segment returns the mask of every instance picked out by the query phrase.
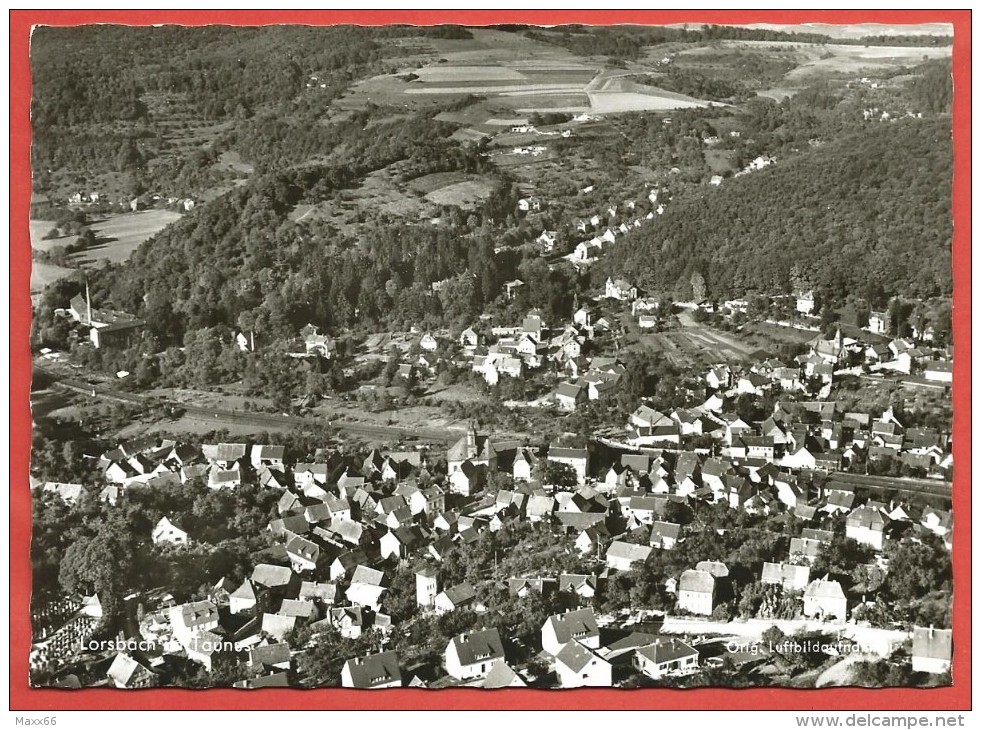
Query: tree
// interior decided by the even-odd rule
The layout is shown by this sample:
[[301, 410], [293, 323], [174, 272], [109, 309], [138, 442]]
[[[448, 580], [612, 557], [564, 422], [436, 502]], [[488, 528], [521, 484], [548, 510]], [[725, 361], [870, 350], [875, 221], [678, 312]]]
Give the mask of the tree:
[[390, 586], [383, 599], [382, 608], [384, 612], [392, 616], [393, 620], [400, 623], [410, 619], [418, 613], [418, 606], [416, 598], [416, 581], [415, 574], [411, 569], [401, 568], [395, 573]]
[[147, 574], [141, 568], [143, 546], [132, 525], [118, 512], [113, 512], [96, 524], [94, 533], [78, 537], [67, 549], [59, 571], [59, 582], [66, 594], [85, 595], [92, 591], [97, 592], [106, 617], [115, 617], [122, 611], [122, 598]]
[[543, 484], [563, 488], [571, 488], [576, 486], [578, 482], [577, 476], [575, 470], [571, 465], [551, 460], [543, 460], [539, 466], [541, 474], [540, 478]]
[[696, 271], [691, 275], [691, 284], [693, 296], [693, 301], [700, 302], [707, 298], [707, 285], [704, 277], [700, 272]]

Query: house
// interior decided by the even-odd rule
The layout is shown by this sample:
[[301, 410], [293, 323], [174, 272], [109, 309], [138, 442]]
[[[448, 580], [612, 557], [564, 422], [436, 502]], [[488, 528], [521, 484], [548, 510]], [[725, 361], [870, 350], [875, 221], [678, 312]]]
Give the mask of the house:
[[165, 516], [155, 525], [152, 535], [152, 540], [155, 545], [169, 544], [170, 545], [186, 545], [189, 541], [187, 533], [183, 530], [175, 525]]
[[416, 595], [417, 605], [426, 608], [430, 608], [434, 606], [436, 597], [439, 592], [439, 578], [437, 569], [431, 566], [427, 566], [416, 571]]
[[498, 689], [512, 687], [526, 687], [526, 683], [507, 663], [502, 660], [494, 662], [481, 687], [484, 689]]
[[343, 638], [358, 639], [365, 629], [370, 626], [370, 617], [362, 606], [346, 606], [331, 609], [328, 621], [330, 625], [337, 629]]
[[256, 608], [258, 600], [254, 585], [250, 580], [246, 579], [238, 588], [229, 595], [229, 609], [232, 614], [236, 614], [253, 611]]
[[600, 647], [600, 634], [598, 625], [592, 609], [586, 608], [553, 615], [547, 619], [541, 630], [542, 644], [543, 650], [556, 657], [563, 647], [571, 642], [578, 642], [588, 648], [596, 649]]
[[450, 492], [466, 496], [470, 496], [484, 488], [488, 469], [484, 464], [479, 465], [467, 459], [458, 469], [449, 473]]
[[438, 347], [438, 342], [434, 336], [431, 333], [427, 332], [420, 338], [419, 345], [421, 349], [427, 352], [434, 352]]
[[397, 655], [395, 651], [386, 651], [377, 654], [349, 659], [345, 663], [341, 673], [341, 683], [342, 687], [358, 689], [380, 689], [402, 687], [402, 678]]
[[652, 547], [634, 544], [621, 541], [614, 541], [607, 550], [606, 557], [606, 564], [608, 568], [615, 570], [626, 571], [634, 569], [638, 563], [643, 564], [652, 553]]
[[285, 447], [281, 446], [267, 445], [256, 445], [252, 447], [251, 456], [251, 462], [255, 470], [259, 470], [264, 467], [281, 471], [285, 468], [284, 460], [285, 454]]
[[928, 628], [914, 626], [913, 631], [912, 660], [912, 668], [914, 672], [922, 672], [934, 674], [943, 674], [950, 671], [952, 655], [952, 631], [948, 629], [935, 629], [932, 625]]
[[888, 313], [872, 311], [869, 316], [867, 328], [870, 333], [882, 335], [886, 334], [888, 327], [889, 320]]
[[864, 505], [853, 510], [848, 516], [846, 522], [846, 536], [881, 551], [883, 547], [884, 531], [887, 522], [880, 510]]
[[762, 584], [778, 585], [782, 587], [784, 591], [803, 591], [808, 585], [810, 570], [808, 565], [795, 565], [787, 563], [778, 563], [764, 562], [761, 579]]
[[711, 615], [714, 608], [714, 602], [716, 594], [716, 578], [712, 573], [704, 570], [690, 569], [682, 572], [677, 589], [677, 607], [690, 613], [704, 615]]
[[297, 535], [291, 538], [286, 546], [286, 551], [291, 563], [293, 570], [297, 573], [315, 570], [320, 553], [320, 548], [317, 544]]
[[581, 485], [585, 484], [589, 460], [589, 453], [587, 448], [571, 448], [554, 446], [550, 446], [547, 455], [547, 460], [568, 465], [572, 468], [576, 475], [577, 483]]
[[614, 280], [609, 276], [605, 285], [605, 294], [606, 298], [610, 298], [630, 302], [636, 299], [638, 295], [638, 291], [636, 287], [621, 279]]
[[923, 377], [927, 380], [937, 382], [948, 383], [952, 382], [952, 361], [927, 360], [924, 364]]
[[168, 615], [175, 638], [186, 650], [194, 638], [205, 632], [209, 632], [218, 627], [219, 614], [217, 606], [210, 601], [196, 601], [169, 608]]
[[812, 565], [819, 555], [821, 550], [821, 541], [805, 537], [791, 538], [789, 549], [789, 555], [791, 559], [797, 558], [805, 560]]
[[612, 665], [593, 651], [577, 641], [570, 641], [564, 645], [555, 658], [555, 669], [561, 688], [592, 687], [612, 687]]
[[847, 600], [841, 586], [837, 581], [829, 580], [825, 577], [811, 582], [805, 590], [804, 597], [803, 613], [805, 617], [835, 618], [841, 620], [845, 620], [847, 616]]
[[445, 669], [450, 676], [460, 680], [476, 679], [487, 676], [497, 661], [505, 659], [503, 645], [497, 629], [492, 628], [458, 635], [447, 644], [444, 656]]
[[291, 585], [294, 585], [294, 574], [289, 567], [260, 563], [255, 566], [250, 580], [257, 586], [275, 592], [284, 593], [288, 591]]
[[561, 410], [570, 412], [575, 411], [577, 407], [588, 400], [588, 391], [581, 385], [575, 383], [565, 382], [561, 382], [553, 392], [552, 397], [556, 404]]
[[709, 184], [715, 186], [720, 186], [723, 181], [723, 177], [720, 175], [713, 175], [710, 179]]
[[387, 589], [385, 574], [381, 571], [362, 565], [358, 565], [352, 576], [350, 585], [347, 590], [347, 598], [352, 604], [370, 608], [376, 612], [381, 610], [381, 599], [383, 594]]
[[814, 312], [815, 306], [815, 300], [813, 291], [809, 291], [805, 292], [801, 292], [796, 295], [796, 311], [802, 314], [810, 315]]
[[437, 614], [441, 614], [453, 611], [458, 609], [471, 607], [475, 603], [476, 593], [473, 587], [468, 583], [462, 583], [448, 588], [434, 597], [434, 607]]
[[635, 650], [632, 665], [641, 673], [653, 679], [658, 679], [668, 674], [689, 672], [698, 667], [698, 651], [680, 639], [661, 637], [649, 644]]
[[677, 543], [681, 532], [681, 524], [659, 521], [653, 523], [650, 539], [650, 545], [654, 548], [668, 550], [673, 549]]
[[560, 592], [567, 593], [573, 593], [584, 599], [592, 599], [597, 591], [599, 582], [597, 577], [593, 575], [575, 574], [563, 574], [559, 576], [558, 588]]
[[117, 688], [126, 689], [155, 687], [160, 679], [147, 663], [128, 653], [119, 652], [106, 672], [108, 680]]
[[472, 327], [468, 327], [460, 334], [459, 341], [461, 347], [468, 348], [475, 348], [479, 346], [480, 342], [480, 338], [477, 332]]
[[278, 669], [283, 670], [289, 670], [291, 666], [291, 655], [289, 645], [284, 643], [273, 643], [254, 647], [249, 650], [249, 664], [250, 668], [262, 673]]

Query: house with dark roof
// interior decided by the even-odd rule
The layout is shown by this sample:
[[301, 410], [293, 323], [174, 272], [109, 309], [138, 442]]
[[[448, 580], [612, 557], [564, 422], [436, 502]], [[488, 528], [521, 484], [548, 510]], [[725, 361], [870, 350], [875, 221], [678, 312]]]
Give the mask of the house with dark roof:
[[298, 573], [309, 571], [316, 569], [318, 559], [320, 555], [320, 548], [317, 544], [297, 535], [288, 541], [286, 548], [293, 570]]
[[452, 638], [447, 645], [444, 656], [445, 667], [448, 674], [458, 680], [469, 680], [487, 676], [497, 661], [505, 659], [503, 644], [497, 629], [492, 628], [461, 634]]
[[867, 505], [863, 505], [849, 513], [846, 522], [846, 537], [851, 538], [861, 543], [869, 545], [878, 550], [883, 550], [884, 531], [886, 526], [886, 519], [881, 511]]
[[434, 602], [434, 607], [437, 614], [441, 614], [464, 608], [472, 607], [475, 602], [476, 597], [476, 593], [472, 585], [468, 583], [462, 583], [451, 587], [436, 595]]
[[592, 687], [612, 687], [612, 665], [593, 650], [576, 641], [570, 641], [564, 645], [555, 658], [555, 669], [561, 688]]
[[635, 650], [633, 658], [633, 666], [641, 673], [653, 679], [658, 679], [670, 674], [693, 672], [698, 666], [698, 651], [680, 639], [664, 637], [659, 637], [651, 643]]
[[661, 521], [655, 521], [652, 527], [650, 538], [650, 544], [652, 548], [667, 550], [673, 549], [677, 543], [681, 532], [681, 524]]
[[553, 615], [548, 618], [542, 628], [542, 646], [544, 650], [554, 656], [558, 654], [564, 646], [570, 642], [575, 641], [589, 648], [598, 649], [600, 645], [600, 637], [599, 628], [592, 609], [586, 608]]
[[527, 686], [526, 682], [503, 660], [499, 660], [494, 662], [490, 670], [486, 676], [481, 687], [484, 689], [496, 689], [512, 687], [523, 687]]
[[249, 650], [249, 667], [262, 673], [271, 672], [277, 669], [289, 670], [291, 665], [291, 654], [289, 645], [284, 643], [273, 643], [254, 647]]
[[341, 681], [342, 687], [358, 689], [378, 689], [402, 687], [402, 677], [397, 655], [395, 651], [385, 651], [377, 654], [349, 659], [344, 665], [341, 674]]

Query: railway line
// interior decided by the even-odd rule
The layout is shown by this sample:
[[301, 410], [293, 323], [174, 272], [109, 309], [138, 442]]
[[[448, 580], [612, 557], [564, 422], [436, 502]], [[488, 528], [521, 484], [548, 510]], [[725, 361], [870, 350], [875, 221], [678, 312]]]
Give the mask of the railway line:
[[161, 405], [180, 409], [185, 415], [219, 424], [230, 424], [260, 427], [290, 427], [307, 428], [328, 426], [344, 433], [378, 439], [397, 440], [410, 438], [447, 443], [454, 443], [461, 434], [448, 429], [414, 429], [391, 426], [370, 425], [341, 420], [328, 420], [320, 419], [282, 414], [268, 414], [190, 405], [157, 397], [142, 396], [90, 383], [81, 378], [66, 375], [46, 367], [36, 364], [34, 368], [62, 387], [85, 396], [122, 403], [146, 406]]

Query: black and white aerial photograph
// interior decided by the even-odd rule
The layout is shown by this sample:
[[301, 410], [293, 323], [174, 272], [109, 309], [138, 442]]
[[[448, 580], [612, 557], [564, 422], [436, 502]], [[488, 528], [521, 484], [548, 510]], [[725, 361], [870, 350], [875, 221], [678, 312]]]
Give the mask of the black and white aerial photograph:
[[953, 25], [700, 25], [36, 26], [30, 39], [31, 197], [31, 687], [70, 688], [439, 688], [949, 687], [952, 683], [952, 450]]

